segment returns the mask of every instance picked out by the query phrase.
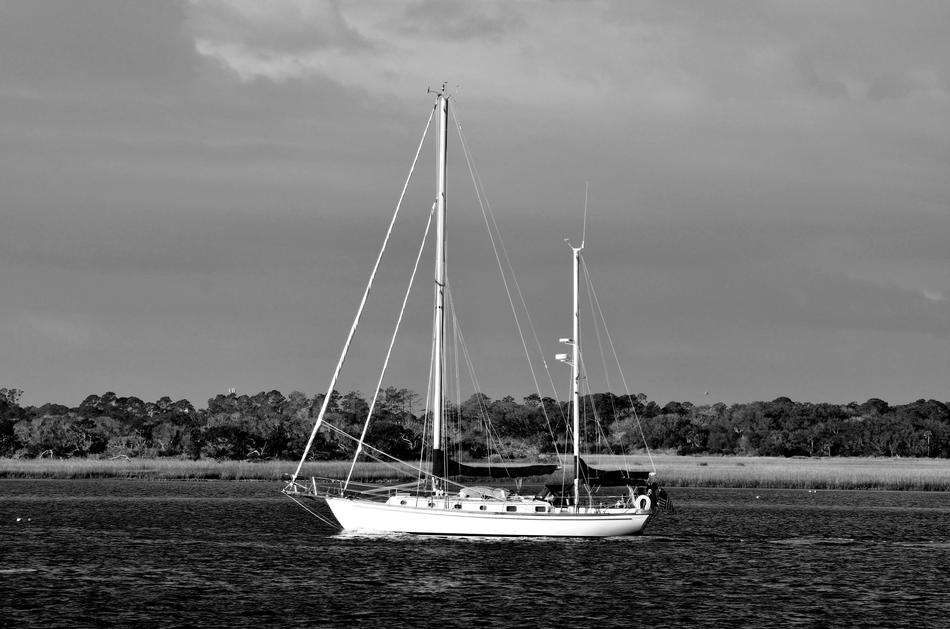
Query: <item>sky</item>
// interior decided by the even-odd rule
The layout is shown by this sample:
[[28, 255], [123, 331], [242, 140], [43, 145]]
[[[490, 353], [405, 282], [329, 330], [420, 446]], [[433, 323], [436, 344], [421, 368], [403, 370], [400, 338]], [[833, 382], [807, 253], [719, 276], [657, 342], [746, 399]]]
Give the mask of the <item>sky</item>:
[[[540, 371], [541, 394], [566, 398], [569, 370], [552, 360], [570, 330], [570, 248], [584, 233], [585, 188], [588, 211], [584, 256], [629, 388], [659, 402], [730, 403], [777, 398], [844, 403], [878, 397], [893, 403], [950, 398], [950, 5], [943, 1], [554, 2], [222, 0], [138, 1], [5, 0], [0, 11], [0, 386], [23, 389], [23, 403], [76, 405], [89, 393], [189, 399], [198, 406], [226, 390], [320, 393], [326, 389], [434, 102], [427, 89], [445, 86], [508, 252], [555, 386]], [[478, 388], [494, 398], [535, 393], [454, 124], [449, 137], [448, 230], [450, 284]], [[435, 191], [434, 138], [430, 131], [364, 321], [337, 389], [373, 391]], [[384, 383], [425, 392], [430, 340], [432, 261], [425, 258]], [[586, 363], [600, 365], [592, 332], [583, 333]], [[617, 374], [606, 386], [593, 383], [591, 389], [624, 392]]]

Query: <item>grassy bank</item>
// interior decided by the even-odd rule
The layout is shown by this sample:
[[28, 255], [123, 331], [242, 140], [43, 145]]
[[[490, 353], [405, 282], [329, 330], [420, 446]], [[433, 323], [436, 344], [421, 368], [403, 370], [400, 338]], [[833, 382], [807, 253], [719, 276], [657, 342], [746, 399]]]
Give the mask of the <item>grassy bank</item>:
[[[950, 491], [950, 459], [825, 458], [819, 459], [790, 459], [766, 457], [684, 457], [664, 454], [653, 457], [661, 484], [670, 487], [745, 487], [811, 489], [880, 489]], [[296, 468], [296, 461], [235, 461], [160, 459], [0, 459], [0, 478], [134, 478], [158, 480], [251, 480], [276, 481]], [[307, 463], [301, 473], [301, 477], [346, 478], [350, 462], [341, 461]], [[393, 479], [396, 475], [391, 468], [377, 463], [360, 463], [355, 470], [353, 480], [372, 481]], [[650, 460], [641, 454], [628, 459], [632, 467], [650, 469]], [[590, 463], [608, 466], [622, 464], [618, 458], [593, 456]]]
[[[268, 460], [251, 462], [208, 459], [195, 460], [170, 458], [93, 459], [83, 458], [64, 459], [0, 459], [0, 478], [47, 478], [54, 479], [133, 478], [160, 480], [264, 480], [275, 481], [295, 470], [297, 462]], [[300, 473], [304, 477], [316, 476], [334, 478], [345, 477], [349, 469], [349, 462], [309, 462]], [[380, 480], [394, 477], [391, 469], [378, 464], [367, 463], [359, 465], [359, 478], [363, 480]]]
[[[950, 491], [950, 459], [865, 458], [849, 458], [793, 459], [766, 457], [679, 456], [662, 454], [653, 456], [661, 484], [668, 487], [709, 487], [835, 489], [872, 489]], [[0, 478], [131, 478], [161, 480], [252, 480], [277, 481], [295, 469], [296, 461], [263, 461], [259, 462], [167, 459], [77, 459], [0, 459]], [[300, 477], [346, 478], [350, 462], [313, 462], [304, 466]], [[396, 475], [391, 468], [377, 463], [360, 463], [356, 469], [353, 480], [372, 481], [395, 479]], [[627, 459], [632, 468], [650, 469], [650, 460], [643, 454]], [[590, 463], [617, 467], [623, 463], [618, 457], [591, 457]]]
[[[654, 458], [662, 485], [669, 486], [758, 488], [837, 489], [868, 489], [950, 491], [950, 459], [870, 458], [819, 458], [735, 457], [702, 457], [662, 455]], [[650, 467], [646, 457], [634, 457], [635, 461], [645, 467]]]

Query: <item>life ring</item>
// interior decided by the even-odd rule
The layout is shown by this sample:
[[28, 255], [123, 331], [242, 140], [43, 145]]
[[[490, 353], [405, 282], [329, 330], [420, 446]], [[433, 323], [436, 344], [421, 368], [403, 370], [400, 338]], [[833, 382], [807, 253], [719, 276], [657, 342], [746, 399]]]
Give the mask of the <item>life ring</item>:
[[646, 511], [650, 510], [651, 506], [651, 502], [650, 498], [646, 495], [641, 495], [636, 498], [634, 503], [635, 507], [639, 510]]

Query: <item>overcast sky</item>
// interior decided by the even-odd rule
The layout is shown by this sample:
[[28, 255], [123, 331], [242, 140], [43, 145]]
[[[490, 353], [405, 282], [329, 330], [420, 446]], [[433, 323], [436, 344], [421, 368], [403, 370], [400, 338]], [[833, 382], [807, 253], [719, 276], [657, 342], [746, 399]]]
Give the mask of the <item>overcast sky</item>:
[[[83, 1], [5, 1], [0, 15], [0, 386], [23, 388], [25, 402], [78, 404], [87, 393], [186, 398], [201, 406], [217, 392], [325, 390], [433, 102], [426, 88], [447, 83], [558, 386], [558, 397], [566, 396], [566, 369], [550, 360], [570, 331], [570, 251], [563, 241], [581, 233], [585, 183], [590, 185], [586, 257], [631, 389], [658, 401], [737, 402], [786, 396], [803, 401], [950, 399], [950, 4], [942, 1], [559, 2]], [[480, 387], [492, 397], [533, 393], [467, 169], [455, 137], [450, 137], [450, 278]], [[435, 188], [430, 155], [413, 183], [370, 317], [338, 388], [371, 392]], [[425, 392], [432, 262], [428, 260], [387, 382]]]

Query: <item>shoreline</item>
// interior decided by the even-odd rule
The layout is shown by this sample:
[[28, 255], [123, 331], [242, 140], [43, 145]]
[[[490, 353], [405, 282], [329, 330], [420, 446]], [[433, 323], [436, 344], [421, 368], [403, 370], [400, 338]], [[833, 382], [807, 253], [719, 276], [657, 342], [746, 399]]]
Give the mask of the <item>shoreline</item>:
[[[950, 491], [950, 459], [870, 458], [798, 458], [719, 456], [682, 456], [666, 454], [636, 454], [626, 457], [627, 466], [636, 469], [656, 469], [659, 482], [666, 487], [714, 487], [729, 488], [840, 489]], [[212, 459], [141, 458], [123, 459], [18, 459], [0, 458], [0, 479], [77, 479], [120, 478], [150, 480], [230, 480], [279, 481], [296, 469], [297, 461], [220, 461]], [[359, 463], [352, 479], [369, 482], [409, 480], [417, 475], [413, 472], [401, 473], [381, 463]], [[350, 461], [321, 461], [306, 463], [299, 477], [345, 478], [349, 470]], [[590, 456], [588, 462], [594, 465], [623, 467], [624, 457]], [[568, 475], [571, 471], [569, 463], [564, 469]]]

